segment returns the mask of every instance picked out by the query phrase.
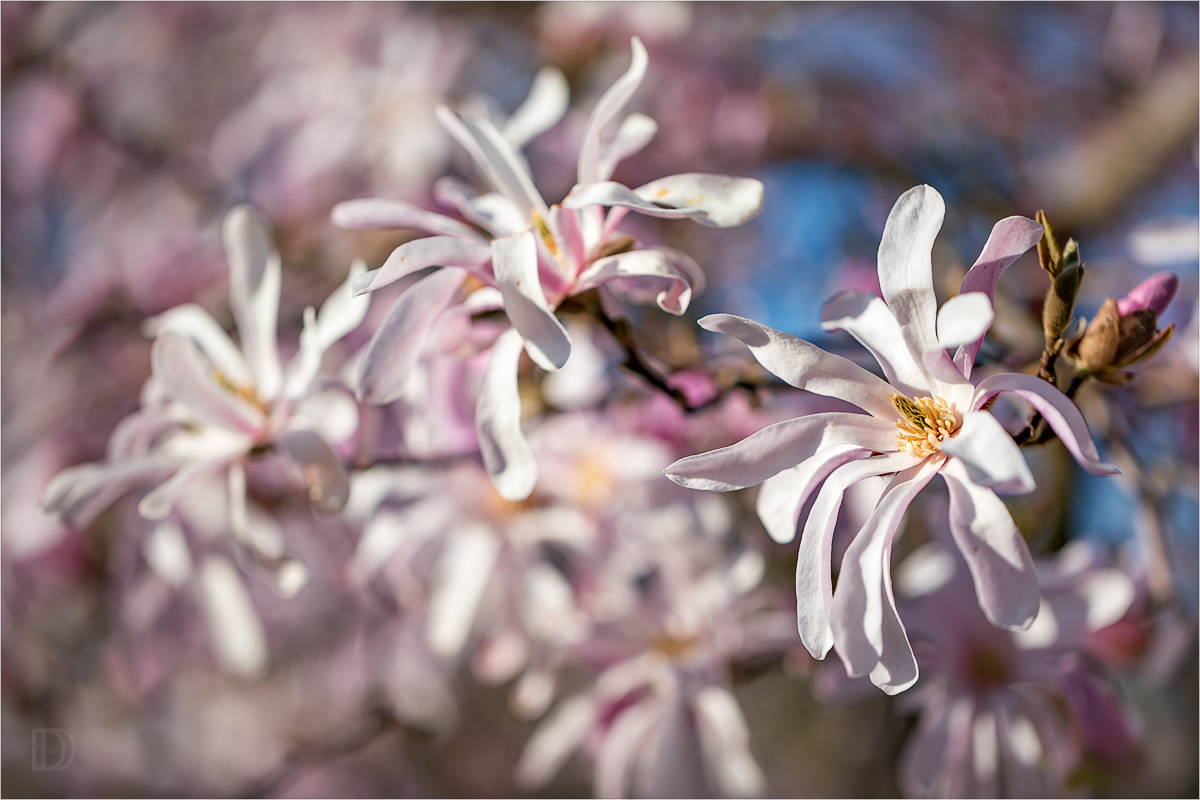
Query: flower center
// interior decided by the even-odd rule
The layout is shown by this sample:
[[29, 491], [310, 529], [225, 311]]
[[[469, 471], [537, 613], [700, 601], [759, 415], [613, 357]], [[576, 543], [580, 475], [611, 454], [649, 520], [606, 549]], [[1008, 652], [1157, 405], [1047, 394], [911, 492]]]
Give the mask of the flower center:
[[889, 395], [892, 403], [902, 418], [895, 424], [899, 430], [896, 440], [897, 448], [922, 458], [932, 455], [940, 449], [939, 444], [955, 434], [960, 423], [958, 416], [942, 397], [925, 397], [910, 399], [898, 393]]
[[246, 402], [260, 410], [265, 415], [270, 415], [269, 405], [260, 398], [254, 386], [239, 385], [233, 382], [219, 370], [214, 367], [211, 372], [216, 383], [226, 392]]

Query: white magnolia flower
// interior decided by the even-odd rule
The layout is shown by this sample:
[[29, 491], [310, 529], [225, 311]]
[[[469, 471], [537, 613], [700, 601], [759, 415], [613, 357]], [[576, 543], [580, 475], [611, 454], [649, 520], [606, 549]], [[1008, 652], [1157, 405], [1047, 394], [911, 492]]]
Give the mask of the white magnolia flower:
[[[890, 576], [890, 546], [905, 510], [917, 493], [939, 473], [950, 491], [950, 526], [973, 576], [981, 608], [993, 624], [1014, 629], [1028, 626], [1038, 610], [1037, 582], [1028, 548], [997, 493], [1028, 493], [1036, 487], [1019, 447], [987, 409], [997, 393], [1012, 392], [1027, 401], [1046, 419], [1075, 459], [1093, 475], [1113, 474], [1116, 469], [1100, 461], [1081, 413], [1065, 395], [1043, 380], [1024, 374], [995, 374], [975, 386], [969, 380], [973, 360], [993, 317], [992, 300], [999, 275], [1042, 236], [1040, 224], [1013, 216], [997, 223], [958, 295], [938, 311], [932, 283], [931, 250], [944, 216], [944, 201], [934, 189], [920, 185], [901, 196], [888, 217], [877, 258], [883, 299], [869, 293], [844, 293], [833, 298], [824, 309], [824, 329], [848, 331], [877, 358], [887, 381], [807, 342], [740, 317], [714, 314], [699, 321], [706, 329], [732, 335], [744, 342], [762, 365], [794, 387], [850, 401], [868, 413], [819, 413], [771, 425], [730, 447], [682, 459], [665, 471], [673, 481], [692, 488], [727, 491], [762, 483], [757, 508], [764, 525], [777, 542], [791, 541], [805, 500], [820, 487], [804, 527], [796, 572], [800, 637], [813, 656], [822, 659], [835, 644], [850, 676], [865, 675], [890, 695], [907, 689], [917, 679], [917, 664], [895, 607]], [[856, 482], [878, 475], [893, 475], [891, 482], [844, 556], [835, 595], [831, 582], [832, 536], [843, 493]], [[959, 347], [952, 361], [945, 348]]]
[[256, 553], [271, 554], [259, 546], [253, 525], [247, 521], [244, 461], [250, 453], [271, 450], [283, 456], [319, 508], [335, 512], [345, 504], [350, 486], [346, 472], [327, 442], [347, 439], [357, 427], [357, 409], [347, 394], [322, 388], [316, 380], [324, 351], [361, 323], [369, 301], [352, 296], [351, 281], [366, 268], [356, 264], [347, 280], [319, 310], [306, 309], [299, 351], [285, 369], [281, 364], [275, 336], [281, 281], [281, 263], [264, 220], [249, 206], [239, 206], [226, 215], [224, 235], [230, 266], [230, 301], [240, 337], [240, 349], [206, 310], [195, 304], [181, 305], [147, 322], [146, 331], [156, 336], [152, 351], [152, 376], [143, 394], [143, 407], [120, 423], [109, 441], [107, 461], [68, 468], [52, 481], [43, 500], [47, 509], [84, 524], [135, 483], [156, 479], [160, 482], [137, 506], [142, 516], [152, 520], [164, 520], [189, 487], [205, 476], [226, 473], [229, 495], [228, 522], [233, 533]]
[[704, 174], [669, 176], [633, 190], [609, 180], [620, 161], [644, 148], [658, 128], [655, 122], [642, 114], [629, 114], [612, 133], [616, 120], [643, 79], [648, 61], [643, 45], [634, 37], [632, 66], [597, 102], [584, 132], [578, 163], [578, 183], [561, 204], [549, 205], [538, 191], [517, 148], [555, 123], [566, 109], [567, 83], [557, 71], [542, 71], [528, 99], [500, 129], [484, 116], [461, 116], [442, 106], [437, 117], [470, 155], [495, 191], [477, 197], [462, 183], [446, 177], [435, 187], [439, 198], [488, 235], [460, 221], [395, 201], [368, 199], [341, 203], [331, 214], [336, 225], [353, 229], [414, 228], [434, 234], [402, 244], [380, 267], [355, 280], [356, 293], [371, 292], [430, 266], [442, 268], [413, 285], [396, 303], [373, 338], [359, 372], [359, 398], [373, 404], [390, 403], [402, 395], [436, 317], [451, 303], [470, 274], [487, 285], [469, 297], [472, 313], [503, 308], [512, 326], [495, 340], [476, 408], [476, 425], [485, 464], [501, 496], [516, 502], [528, 496], [536, 483], [537, 466], [521, 428], [516, 373], [522, 349], [540, 367], [551, 372], [564, 366], [571, 352], [571, 339], [554, 312], [564, 299], [600, 286], [632, 302], [654, 301], [669, 313], [681, 314], [704, 285], [703, 273], [689, 256], [667, 248], [639, 248], [634, 237], [618, 233], [617, 226], [629, 210], [664, 218], [689, 218], [707, 226], [739, 226], [761, 210], [764, 187], [756, 180]]

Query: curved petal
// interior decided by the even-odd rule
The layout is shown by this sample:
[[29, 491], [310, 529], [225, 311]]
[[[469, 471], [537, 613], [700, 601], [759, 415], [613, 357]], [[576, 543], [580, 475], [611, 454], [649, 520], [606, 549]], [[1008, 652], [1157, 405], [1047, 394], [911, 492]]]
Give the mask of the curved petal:
[[671, 219], [691, 218], [698, 219], [706, 213], [700, 208], [679, 208], [660, 206], [642, 197], [633, 190], [619, 183], [610, 181], [577, 184], [562, 201], [562, 207], [570, 209], [585, 209], [592, 206], [610, 206], [630, 209], [649, 216]]
[[762, 482], [756, 501], [756, 512], [764, 527], [773, 540], [780, 544], [787, 544], [795, 538], [800, 513], [809, 496], [835, 469], [850, 461], [871, 456], [871, 451], [852, 446], [839, 447], [826, 448], [799, 464], [784, 470]]
[[661, 178], [636, 189], [634, 193], [643, 200], [658, 205], [681, 209], [696, 209], [703, 212], [702, 216], [693, 217], [695, 221], [705, 226], [725, 228], [741, 225], [753, 218], [762, 210], [764, 199], [763, 183], [755, 179], [703, 173], [686, 173]]
[[504, 125], [503, 136], [517, 151], [529, 141], [557, 124], [568, 110], [570, 90], [567, 80], [561, 70], [552, 66], [545, 66], [535, 75], [529, 94]]
[[499, 336], [494, 344], [484, 373], [476, 408], [476, 425], [480, 448], [486, 470], [498, 492], [504, 499], [516, 502], [526, 499], [532, 492], [537, 480], [537, 462], [532, 449], [522, 432], [520, 397], [517, 382], [518, 364], [522, 349], [522, 337], [516, 329], [509, 329]]
[[[439, 203], [454, 207], [464, 218], [486, 230], [495, 238], [528, 229], [530, 222], [528, 215], [523, 215], [514, 203], [499, 193], [494, 192], [478, 195], [462, 181], [451, 176], [444, 176], [436, 181], [433, 188], [434, 197]], [[480, 237], [479, 242], [488, 241]]]
[[762, 797], [765, 789], [765, 777], [749, 750], [749, 733], [746, 721], [734, 697], [728, 690], [712, 684], [699, 690], [692, 700], [705, 767], [715, 778], [714, 782], [725, 797]]
[[1003, 503], [994, 492], [971, 481], [964, 464], [956, 459], [950, 459], [940, 472], [949, 490], [949, 517], [951, 533], [970, 570], [981, 609], [992, 624], [1011, 629], [1026, 629], [1037, 615], [1040, 599], [1037, 577], [1028, 546]]
[[338, 227], [354, 230], [367, 230], [412, 228], [436, 235], [454, 237], [485, 244], [487, 240], [471, 227], [444, 215], [424, 210], [405, 202], [385, 199], [368, 198], [348, 201], [337, 204], [331, 212], [331, 222]]
[[244, 583], [230, 562], [222, 556], [209, 556], [202, 562], [199, 572], [199, 583], [203, 609], [218, 663], [228, 672], [245, 677], [257, 676], [265, 670], [267, 658], [266, 638], [261, 621], [253, 606]]
[[596, 797], [609, 798], [619, 798], [626, 797], [636, 759], [652, 729], [661, 722], [669, 707], [666, 703], [651, 698], [622, 711], [607, 731], [600, 745], [594, 769], [593, 792]]
[[622, 122], [614, 138], [604, 148], [595, 170], [594, 181], [606, 181], [610, 179], [618, 164], [623, 160], [641, 151], [656, 135], [658, 128], [656, 121], [646, 115], [638, 113], [631, 113]]
[[976, 340], [981, 340], [995, 318], [991, 299], [981, 292], [971, 292], [958, 295], [945, 302], [937, 314], [936, 329], [939, 348], [950, 348]]
[[[881, 498], [876, 508], [850, 545], [844, 557], [830, 611], [830, 622], [839, 654], [851, 678], [871, 674], [872, 681], [890, 695], [907, 689], [917, 679], [917, 665], [902, 624], [896, 612], [890, 577], [891, 545], [904, 513], [915, 496], [937, 474], [941, 459], [930, 458], [897, 474]], [[882, 671], [876, 671], [876, 665], [883, 665]]]
[[157, 337], [152, 348], [151, 357], [153, 376], [169, 396], [181, 402], [202, 418], [229, 430], [254, 435], [260, 432], [265, 421], [261, 410], [218, 384], [214, 379], [212, 368], [205, 363], [191, 339], [168, 329]]
[[[596, 260], [579, 277], [573, 293], [580, 293], [613, 280], [624, 278], [650, 278], [657, 287], [666, 284], [666, 288], [656, 292], [655, 301], [666, 312], [679, 315], [685, 312], [691, 300], [693, 287], [689, 279], [690, 271], [676, 267], [677, 263], [682, 254], [656, 249], [645, 249], [632, 251]], [[609, 288], [628, 296], [630, 292], [622, 290], [620, 280]]]
[[1024, 494], [1034, 491], [1036, 485], [1024, 456], [1009, 434], [988, 411], [970, 411], [964, 414], [960, 428], [954, 435], [940, 443], [940, 450], [961, 461], [971, 482], [1007, 494]]
[[631, 61], [629, 69], [604, 93], [593, 109], [581, 139], [577, 175], [577, 184], [589, 184], [600, 180], [599, 175], [603, 131], [623, 110], [643, 80], [648, 63], [647, 53], [639, 38], [635, 36], [631, 38]]
[[275, 439], [275, 447], [287, 462], [295, 478], [307, 488], [310, 499], [321, 512], [336, 513], [344, 507], [348, 499], [350, 490], [349, 477], [341, 461], [322, 438], [311, 430], [293, 430], [284, 433]]
[[1018, 395], [1031, 404], [1044, 418], [1078, 463], [1091, 474], [1101, 476], [1120, 474], [1117, 468], [1101, 461], [1082, 414], [1072, 401], [1056, 388], [1038, 377], [1015, 373], [1005, 373], [987, 377], [977, 388], [972, 407], [979, 408], [996, 394], [1007, 391]]
[[539, 281], [536, 243], [532, 229], [521, 233], [493, 240], [491, 247], [493, 268], [498, 287], [503, 295], [506, 314], [524, 339], [526, 351], [537, 365], [547, 371], [557, 370], [565, 364], [570, 354], [571, 342], [568, 334], [547, 303]]
[[214, 365], [228, 380], [237, 385], [253, 385], [254, 375], [244, 357], [227, 333], [207, 310], [196, 304], [184, 304], [149, 319], [142, 325], [142, 332], [146, 335], [155, 337], [161, 333], [168, 330], [190, 337], [199, 347]]
[[735, 337], [747, 345], [760, 364], [792, 386], [825, 396], [835, 397], [851, 402], [879, 419], [894, 422], [899, 417], [890, 400], [893, 387], [847, 359], [828, 353], [805, 341], [744, 318], [727, 314], [717, 314], [704, 317], [698, 322], [703, 328]]
[[357, 397], [362, 402], [378, 405], [392, 402], [402, 395], [422, 351], [433, 321], [451, 301], [465, 278], [465, 272], [457, 268], [444, 268], [420, 280], [399, 297], [368, 344], [357, 374]]
[[87, 527], [99, 513], [138, 482], [145, 480], [164, 480], [171, 472], [180, 469], [180, 460], [170, 456], [152, 455], [138, 458], [74, 466], [60, 472], [48, 483], [41, 503], [45, 510], [80, 527]]
[[825, 304], [822, 313], [822, 329], [828, 331], [846, 331], [868, 350], [880, 365], [888, 382], [902, 393], [910, 397], [927, 396], [933, 392], [931, 379], [923, 363], [915, 361], [906, 344], [895, 317], [882, 299], [870, 292], [845, 291], [836, 295]]
[[162, 520], [170, 513], [190, 484], [206, 474], [218, 471], [230, 462], [230, 457], [205, 460], [191, 461], [186, 463], [168, 480], [161, 484], [142, 498], [137, 507], [140, 516], [150, 520]]
[[429, 605], [427, 625], [427, 640], [431, 650], [438, 655], [452, 658], [460, 652], [468, 637], [500, 551], [500, 544], [495, 536], [488, 528], [476, 523], [467, 527], [450, 531], [445, 549], [440, 556]]
[[447, 236], [431, 236], [406, 242], [395, 249], [380, 268], [365, 273], [354, 279], [353, 288], [355, 296], [378, 290], [410, 274], [433, 266], [466, 268], [481, 273], [480, 267], [492, 257], [489, 245], [475, 241]]
[[[985, 293], [990, 305], [994, 300], [996, 287], [1001, 276], [1012, 263], [1030, 248], [1034, 246], [1043, 235], [1043, 227], [1033, 220], [1018, 216], [1002, 219], [995, 224], [978, 259], [964, 278], [960, 290], [962, 294], [980, 292]], [[970, 378], [974, 359], [984, 339], [981, 333], [977, 338], [964, 344], [955, 355], [954, 361], [965, 377]]]
[[366, 265], [362, 259], [355, 259], [351, 266], [347, 279], [329, 296], [318, 313], [311, 306], [305, 309], [298, 352], [288, 364], [285, 377], [284, 396], [294, 400], [304, 395], [319, 371], [323, 354], [335, 343], [356, 328], [365, 318], [370, 302], [369, 298], [356, 296], [352, 288], [355, 280], [366, 273]]
[[688, 488], [712, 491], [730, 491], [758, 484], [777, 474], [810, 458], [828, 447], [838, 445], [852, 445], [876, 452], [895, 451], [896, 428], [889, 422], [860, 414], [832, 412], [805, 416], [770, 425], [733, 445], [682, 459], [667, 467], [663, 472], [673, 481]]
[[230, 301], [241, 339], [242, 348], [254, 374], [258, 395], [268, 401], [273, 400], [281, 387], [282, 373], [277, 344], [277, 323], [281, 284], [281, 264], [267, 222], [257, 210], [248, 205], [241, 205], [230, 211], [225, 218], [223, 233], [230, 270]]
[[832, 572], [832, 542], [835, 525], [845, 491], [861, 480], [912, 467], [913, 458], [904, 452], [855, 461], [837, 468], [826, 480], [818, 493], [805, 523], [797, 558], [796, 585], [798, 630], [803, 644], [815, 658], [823, 659], [835, 642], [829, 619], [833, 595]]
[[573, 752], [581, 747], [596, 717], [595, 704], [591, 698], [585, 695], [574, 697], [562, 703], [534, 732], [526, 744], [515, 769], [515, 780], [518, 786], [527, 791], [541, 787], [555, 775]]
[[535, 211], [544, 217], [548, 212], [548, 207], [533, 183], [521, 158], [498, 130], [487, 120], [479, 117], [468, 119], [458, 117], [459, 121], [465, 131], [475, 140], [477, 150], [471, 151], [476, 158], [484, 174], [496, 189], [517, 205], [522, 214], [528, 217]]

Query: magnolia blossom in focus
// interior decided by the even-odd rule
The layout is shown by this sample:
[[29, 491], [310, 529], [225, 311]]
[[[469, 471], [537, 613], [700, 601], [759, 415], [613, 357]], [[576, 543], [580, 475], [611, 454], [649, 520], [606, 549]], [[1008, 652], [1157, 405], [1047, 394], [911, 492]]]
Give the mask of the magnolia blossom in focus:
[[444, 107], [438, 108], [438, 119], [470, 155], [494, 191], [478, 196], [458, 180], [442, 179], [435, 189], [440, 201], [455, 208], [471, 225], [395, 201], [368, 199], [339, 204], [333, 211], [334, 224], [353, 229], [415, 228], [434, 235], [401, 244], [380, 267], [355, 280], [356, 293], [372, 292], [424, 268], [441, 267], [401, 295], [372, 340], [359, 372], [359, 399], [380, 405], [401, 397], [424, 348], [432, 321], [455, 300], [469, 275], [482, 283], [462, 304], [472, 314], [503, 309], [512, 327], [500, 333], [492, 347], [476, 407], [476, 427], [485, 466], [502, 497], [516, 502], [528, 497], [537, 481], [537, 463], [522, 431], [516, 376], [522, 349], [541, 368], [551, 372], [564, 366], [571, 352], [571, 337], [554, 312], [566, 298], [598, 287], [635, 303], [653, 300], [669, 313], [682, 314], [705, 279], [692, 258], [668, 248], [646, 248], [616, 228], [628, 211], [668, 218], [688, 218], [713, 227], [741, 225], [760, 211], [764, 193], [759, 181], [704, 174], [670, 175], [634, 190], [609, 180], [620, 161], [642, 149], [655, 134], [657, 123], [641, 114], [631, 114], [611, 130], [645, 75], [648, 56], [637, 38], [632, 39], [632, 66], [597, 102], [584, 132], [578, 163], [578, 182], [561, 204], [549, 205], [538, 191], [519, 152], [520, 145], [557, 122], [567, 107], [567, 82], [557, 70], [542, 70], [527, 100], [500, 129], [484, 115], [459, 115]]
[[[944, 216], [944, 201], [933, 188], [919, 185], [901, 196], [888, 217], [877, 258], [883, 299], [869, 293], [846, 292], [828, 301], [823, 314], [825, 330], [847, 330], [877, 358], [887, 380], [805, 341], [733, 315], [712, 315], [699, 322], [706, 329], [731, 335], [746, 343], [762, 365], [794, 387], [847, 400], [867, 412], [814, 414], [772, 425], [732, 446], [679, 460], [665, 471], [672, 480], [691, 488], [726, 491], [762, 484], [756, 509], [775, 541], [791, 541], [804, 503], [819, 487], [801, 539], [796, 578], [799, 631], [812, 656], [822, 659], [835, 644], [850, 676], [866, 675], [889, 695], [913, 685], [919, 670], [894, 601], [890, 572], [891, 545], [904, 512], [918, 492], [938, 474], [950, 489], [950, 529], [971, 570], [981, 608], [993, 624], [1016, 629], [1028, 626], [1038, 611], [1037, 581], [1028, 547], [996, 493], [1028, 493], [1036, 486], [1017, 444], [987, 409], [997, 394], [1012, 391], [1040, 412], [1078, 462], [1093, 475], [1113, 474], [1116, 469], [1101, 462], [1082, 415], [1068, 398], [1045, 381], [1023, 374], [995, 374], [975, 386], [969, 380], [973, 362], [993, 317], [992, 300], [1001, 272], [1041, 238], [1041, 225], [1015, 216], [996, 223], [980, 257], [962, 282], [961, 294], [937, 309], [932, 280], [931, 250]], [[844, 492], [854, 483], [880, 474], [894, 477], [844, 556], [835, 595], [832, 584], [832, 534]], [[958, 347], [952, 360], [945, 348]]]

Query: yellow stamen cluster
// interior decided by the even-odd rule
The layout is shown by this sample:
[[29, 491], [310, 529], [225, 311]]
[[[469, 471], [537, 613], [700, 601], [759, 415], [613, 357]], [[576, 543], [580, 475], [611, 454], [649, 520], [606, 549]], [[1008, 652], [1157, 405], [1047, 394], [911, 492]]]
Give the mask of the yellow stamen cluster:
[[531, 212], [531, 223], [542, 239], [550, 253], [557, 258], [559, 257], [559, 248], [552, 232], [547, 222], [536, 209]]
[[232, 395], [241, 399], [257, 408], [265, 414], [269, 414], [270, 410], [268, 406], [258, 395], [256, 389], [252, 386], [244, 386], [233, 383], [230, 379], [217, 369], [213, 367], [212, 375], [216, 383], [225, 391]]
[[954, 434], [959, 426], [959, 417], [943, 398], [923, 397], [912, 400], [898, 393], [889, 395], [893, 405], [903, 418], [896, 423], [898, 431], [896, 442], [898, 448], [921, 458], [932, 455], [940, 449], [940, 443]]

